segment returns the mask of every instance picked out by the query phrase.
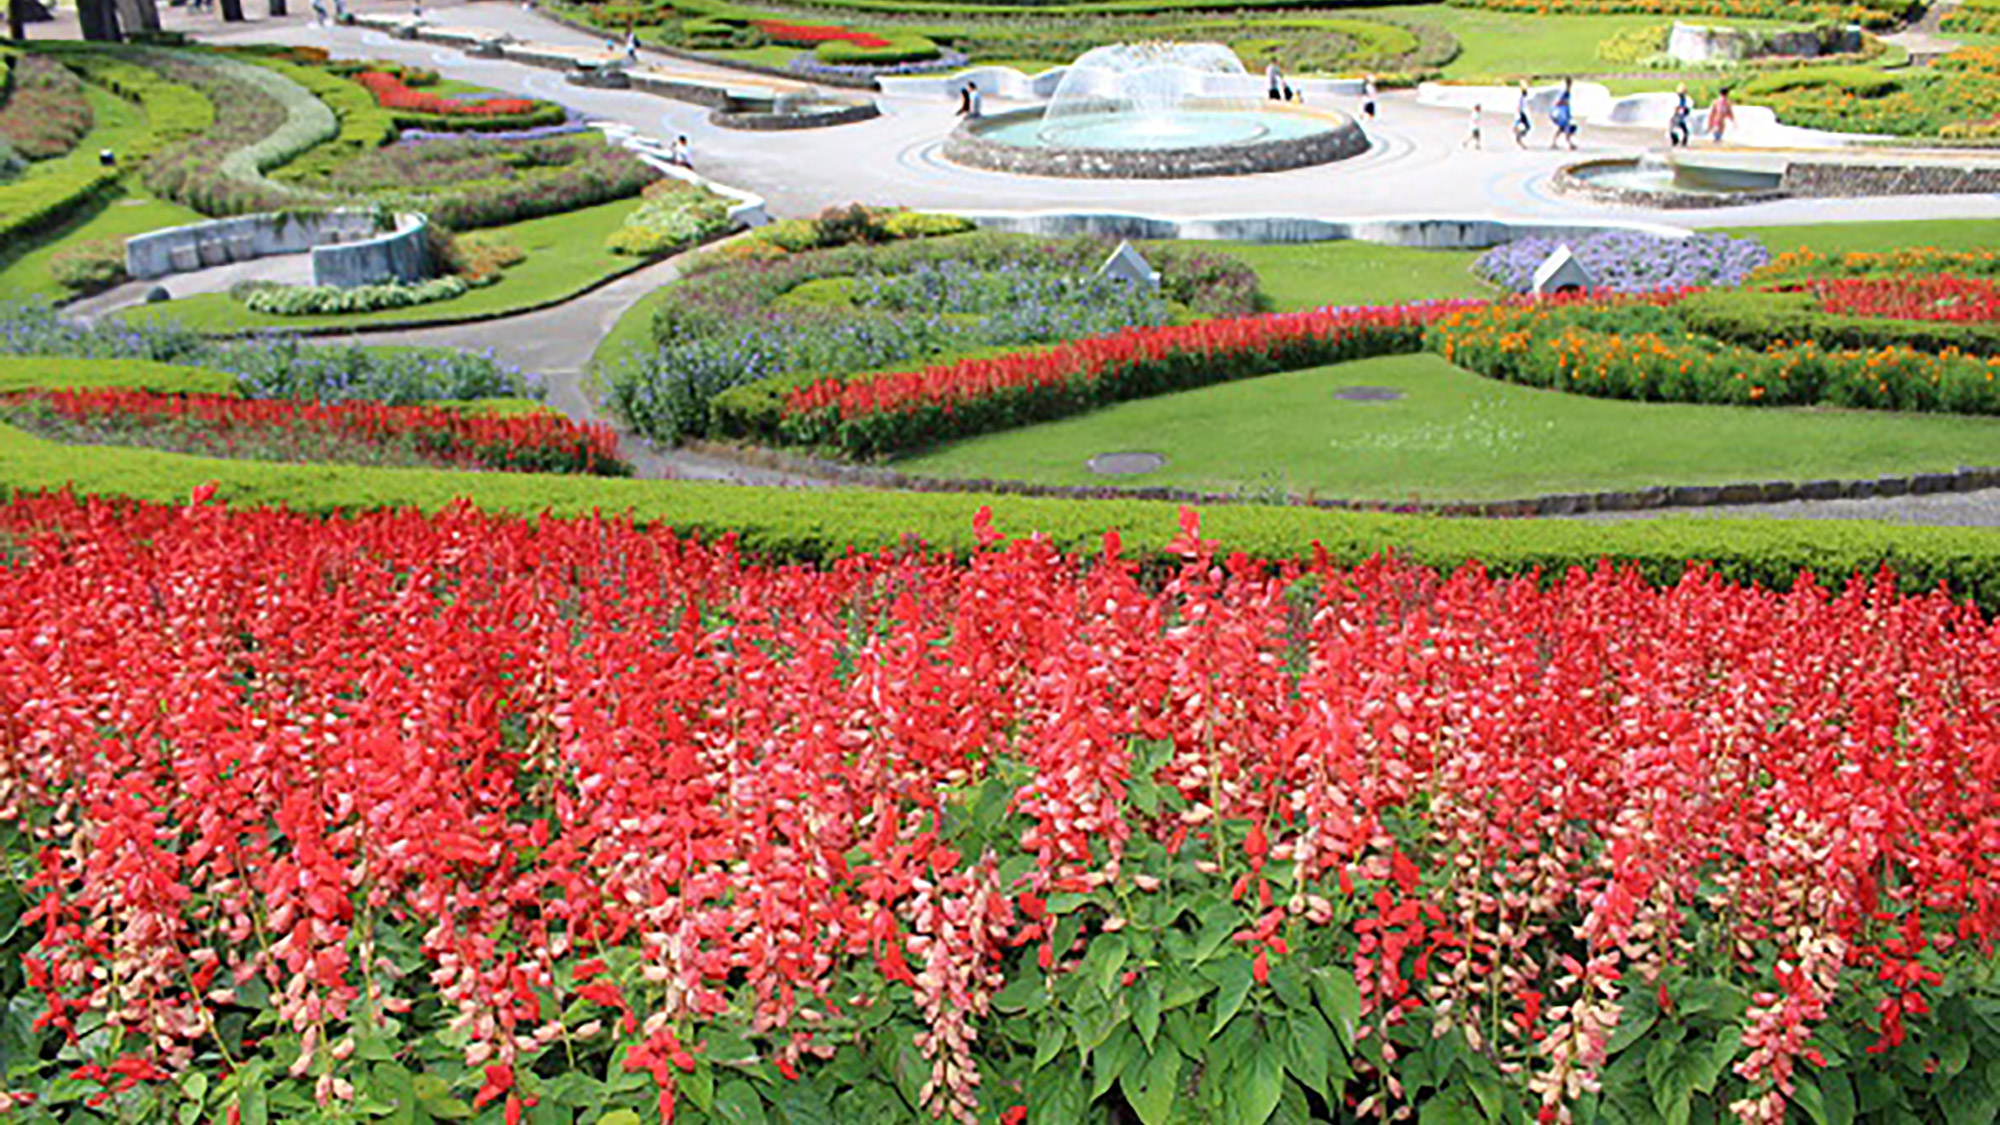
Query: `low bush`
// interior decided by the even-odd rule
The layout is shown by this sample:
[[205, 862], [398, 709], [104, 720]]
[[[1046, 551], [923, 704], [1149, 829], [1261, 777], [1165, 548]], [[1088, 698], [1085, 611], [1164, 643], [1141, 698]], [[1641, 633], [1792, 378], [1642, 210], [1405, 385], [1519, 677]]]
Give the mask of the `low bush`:
[[228, 215], [278, 209], [310, 199], [302, 192], [264, 177], [263, 172], [338, 134], [339, 126], [331, 111], [312, 94], [271, 69], [223, 56], [149, 51], [144, 61], [175, 83], [199, 89], [215, 109], [215, 120], [204, 132], [159, 150], [145, 165], [144, 183], [153, 193], [208, 215]]
[[328, 461], [389, 466], [410, 465], [513, 471], [630, 475], [630, 467], [617, 456], [615, 434], [606, 426], [577, 424], [560, 415], [540, 411], [502, 415], [425, 405], [393, 406], [362, 402], [321, 403], [101, 388], [38, 391], [0, 398], [0, 417], [43, 437], [72, 444], [138, 446], [204, 455], [280, 461]]
[[1782, 293], [1748, 291], [1699, 293], [1685, 299], [1676, 309], [1692, 331], [1760, 352], [1811, 341], [1830, 349], [1869, 350], [1900, 348], [1932, 353], [1954, 350], [1970, 355], [2000, 356], [2000, 325], [1989, 323], [1948, 323], [1900, 320], [1827, 312], [1811, 292]]
[[248, 294], [243, 303], [252, 312], [283, 316], [309, 316], [355, 314], [427, 304], [462, 296], [470, 287], [466, 279], [458, 276], [443, 276], [409, 284], [394, 283], [365, 285], [345, 288], [330, 286], [283, 286], [256, 289]]
[[116, 359], [83, 359], [67, 356], [0, 354], [0, 395], [43, 390], [129, 389], [164, 394], [230, 395], [237, 392], [237, 379], [233, 374], [194, 366], [146, 360]]
[[69, 243], [56, 250], [49, 260], [49, 273], [57, 283], [78, 294], [95, 293], [127, 281], [125, 243], [124, 238], [102, 238]]
[[1823, 278], [1948, 273], [1982, 276], [2000, 276], [2000, 250], [1986, 249], [1960, 251], [1912, 245], [1888, 251], [1824, 254], [1804, 247], [1779, 253], [1750, 276], [1749, 283], [1767, 285]]
[[474, 100], [464, 100], [439, 96], [410, 88], [394, 75], [376, 71], [363, 71], [354, 80], [371, 93], [382, 108], [430, 117], [483, 116], [521, 117], [534, 111], [541, 104], [531, 99], [504, 97]]
[[158, 71], [125, 57], [83, 52], [64, 56], [67, 64], [80, 70], [90, 82], [142, 107], [147, 120], [148, 137], [136, 151], [131, 149], [119, 155], [130, 162], [142, 159], [161, 146], [202, 134], [214, 125], [215, 107], [198, 88], [172, 80]]
[[282, 74], [309, 91], [334, 113], [340, 126], [335, 137], [304, 152], [278, 169], [277, 174], [289, 182], [315, 184], [353, 161], [397, 139], [395, 115], [379, 106], [370, 92], [355, 82], [316, 67], [275, 65]]
[[1899, 345], [1844, 350], [1812, 339], [1775, 341], [1762, 351], [1692, 334], [1690, 321], [1678, 310], [1616, 303], [1554, 306], [1492, 305], [1461, 311], [1431, 326], [1426, 345], [1445, 359], [1489, 378], [1595, 396], [1636, 400], [1744, 405], [1824, 405], [1850, 408], [1983, 414], [2000, 414], [2000, 356], [1981, 358], [1952, 351], [1930, 353]]
[[928, 212], [898, 211], [890, 214], [882, 221], [882, 231], [890, 239], [910, 239], [936, 237], [969, 232], [977, 228], [971, 220], [956, 215]]
[[478, 286], [496, 281], [503, 272], [525, 260], [526, 252], [517, 245], [490, 234], [455, 235], [435, 227], [426, 227], [433, 235], [431, 250], [434, 260], [440, 263], [444, 272], [462, 277], [471, 285]]
[[1671, 28], [1668, 23], [1623, 29], [1614, 33], [1599, 43], [1596, 52], [1597, 58], [1611, 65], [1621, 67], [1634, 67], [1647, 64], [1659, 58], [1667, 49]]
[[7, 142], [0, 140], [0, 185], [15, 179], [28, 170], [29, 162], [23, 157]]
[[12, 93], [0, 108], [0, 141], [28, 160], [45, 160], [68, 153], [76, 147], [93, 126], [94, 118], [83, 84], [73, 72], [54, 59], [34, 54], [21, 57], [14, 68]]
[[[455, 231], [508, 224], [531, 218], [568, 212], [636, 196], [661, 176], [632, 153], [620, 147], [598, 144], [588, 147], [576, 160], [545, 175], [526, 179], [476, 182], [417, 197], [412, 205], [427, 213], [431, 220]], [[398, 197], [385, 194], [384, 202], [393, 202]]]
[[615, 253], [648, 257], [673, 254], [725, 232], [730, 225], [727, 201], [703, 189], [681, 185], [679, 190], [659, 192], [650, 187], [644, 200], [607, 239], [606, 246]]
[[68, 168], [0, 184], [0, 244], [12, 245], [62, 225], [75, 215], [115, 191], [122, 178], [117, 168], [101, 168], [92, 161], [74, 163]]
[[926, 36], [905, 33], [895, 35], [871, 45], [851, 40], [834, 40], [821, 43], [812, 52], [818, 62], [831, 66], [893, 67], [899, 64], [930, 62], [940, 57], [940, 47]]

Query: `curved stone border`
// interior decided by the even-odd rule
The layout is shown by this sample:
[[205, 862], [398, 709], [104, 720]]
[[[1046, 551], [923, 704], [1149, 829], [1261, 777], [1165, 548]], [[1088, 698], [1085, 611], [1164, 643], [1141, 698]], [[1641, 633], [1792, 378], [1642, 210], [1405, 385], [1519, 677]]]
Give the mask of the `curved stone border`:
[[982, 134], [993, 126], [1040, 118], [1044, 110], [1035, 106], [962, 123], [948, 136], [943, 149], [945, 159], [964, 166], [1009, 174], [1092, 179], [1185, 179], [1276, 172], [1334, 162], [1366, 152], [1370, 143], [1360, 127], [1344, 115], [1309, 110], [1329, 120], [1328, 130], [1302, 137], [1227, 145], [1161, 149], [1117, 149], [1025, 146], [999, 143]]
[[1580, 173], [1585, 170], [1635, 164], [1633, 158], [1605, 158], [1562, 166], [1552, 178], [1552, 187], [1557, 193], [1609, 204], [1665, 210], [1702, 210], [1767, 202], [1788, 198], [1793, 194], [1781, 185], [1770, 189], [1706, 194], [1659, 191], [1613, 187], [1594, 182]]
[[[1776, 481], [1684, 486], [1663, 486], [1624, 491], [1547, 495], [1511, 500], [1431, 502], [1348, 500], [1294, 494], [1285, 498], [1288, 505], [1340, 511], [1381, 511], [1419, 513], [1451, 517], [1504, 518], [1567, 516], [1592, 513], [1891, 497], [2000, 489], [2000, 466], [1859, 480]], [[941, 478], [900, 473], [893, 470], [795, 455], [779, 449], [693, 441], [688, 447], [707, 455], [852, 485], [920, 492], [983, 492], [1074, 499], [1124, 498], [1206, 504], [1271, 503], [1267, 496], [1204, 492], [1171, 487], [1067, 486], [1008, 480]]]
[[708, 119], [710, 123], [723, 128], [750, 131], [776, 131], [823, 128], [866, 121], [880, 116], [880, 108], [872, 101], [842, 106], [829, 112], [791, 113], [760, 111], [732, 111], [725, 108], [713, 110]]
[[125, 241], [127, 275], [143, 280], [269, 256], [312, 252], [315, 284], [348, 287], [394, 280], [421, 281], [427, 266], [427, 219], [418, 213], [396, 213], [393, 231], [383, 232], [378, 211], [356, 208], [338, 208], [314, 212], [269, 212], [194, 223], [136, 235]]
[[971, 220], [983, 228], [1053, 237], [1091, 235], [1132, 240], [1214, 240], [1279, 243], [1355, 240], [1385, 245], [1432, 249], [1484, 249], [1526, 237], [1572, 239], [1612, 231], [1634, 232], [1672, 239], [1689, 237], [1691, 230], [1666, 224], [1618, 221], [1511, 219], [1486, 216], [1391, 216], [1347, 221], [1295, 215], [1215, 215], [1191, 217], [1160, 216], [1125, 212], [1019, 211], [957, 211], [951, 213]]

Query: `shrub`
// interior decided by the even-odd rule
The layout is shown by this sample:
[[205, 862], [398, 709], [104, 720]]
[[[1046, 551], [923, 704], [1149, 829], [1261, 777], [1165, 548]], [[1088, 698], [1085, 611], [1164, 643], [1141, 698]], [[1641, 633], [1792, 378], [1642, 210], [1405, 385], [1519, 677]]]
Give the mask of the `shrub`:
[[[1524, 1120], [1581, 1106], [1629, 1119], [1782, 1120], [1793, 1104], [1869, 1104], [1895, 1120], [1950, 1121], [1979, 1098], [2000, 1046], [1988, 1021], [1994, 715], [1981, 705], [1996, 643], [1989, 622], [1940, 593], [1900, 598], [1886, 580], [1833, 592], [1793, 572], [1784, 598], [1696, 569], [1661, 590], [1608, 565], [1539, 582], [1386, 563], [1268, 567], [1222, 553], [1188, 517], [1151, 582], [1111, 539], [1082, 559], [978, 523], [976, 559], [873, 555], [822, 570], [757, 566], [722, 546], [623, 522], [387, 513], [345, 520], [32, 495], [0, 508], [10, 566], [0, 570], [0, 694], [12, 700], [8, 858], [63, 892], [34, 897], [13, 944], [52, 1023], [24, 1030], [13, 1086], [51, 1099], [101, 1085], [112, 1105], [210, 1121], [254, 1097], [304, 1107], [320, 1085], [375, 1105], [422, 1098], [455, 1119], [480, 1102], [498, 1117], [663, 1115], [677, 1104], [722, 1120], [1299, 1121], [1320, 1105], [1439, 1120]], [[252, 1035], [271, 941], [298, 955], [268, 1001], [276, 1028], [310, 1008], [315, 1035]], [[120, 1034], [58, 1050], [69, 1021], [88, 1010]], [[576, 481], [481, 480], [518, 497]], [[108, 963], [159, 970], [142, 993]], [[121, 1095], [118, 1078], [144, 1066], [161, 1077]], [[143, 917], [103, 939], [84, 919]], [[277, 939], [235, 919], [298, 920]], [[71, 707], [38, 703], [58, 669]], [[348, 470], [328, 480], [423, 478]]]
[[579, 424], [559, 415], [538, 411], [504, 415], [431, 406], [391, 406], [361, 402], [328, 404], [102, 388], [86, 390], [43, 390], [0, 400], [0, 414], [32, 432], [60, 441], [141, 446], [207, 455], [290, 461], [337, 461], [391, 465], [423, 465], [515, 471], [629, 475], [630, 467], [617, 456], [615, 435], [607, 426]]
[[1873, 29], [1891, 29], [1908, 17], [1917, 5], [1906, 0], [1452, 0], [1454, 5], [1534, 15], [1586, 15], [1623, 14], [1707, 16], [1725, 19], [1781, 20], [1794, 22], [1856, 24]]
[[1596, 52], [1599, 59], [1616, 66], [1636, 66], [1646, 64], [1663, 54], [1667, 49], [1671, 26], [1665, 24], [1624, 29], [1614, 33], [1599, 43]]
[[433, 246], [434, 260], [441, 262], [446, 272], [463, 277], [469, 284], [477, 286], [498, 280], [500, 274], [525, 260], [526, 252], [519, 246], [491, 234], [454, 235], [440, 230]]
[[607, 238], [607, 247], [617, 253], [638, 256], [659, 256], [678, 252], [724, 232], [730, 225], [727, 201], [700, 188], [689, 188], [657, 195], [648, 188], [649, 197], [625, 219], [621, 227]]
[[[514, 223], [526, 219], [572, 211], [638, 195], [649, 184], [659, 179], [659, 173], [625, 149], [597, 144], [587, 149], [577, 160], [546, 175], [520, 180], [482, 181], [451, 188], [432, 195], [418, 195], [411, 205], [425, 211], [431, 220], [455, 231]], [[384, 202], [393, 202], [396, 196], [383, 196]]]
[[121, 173], [116, 169], [100, 168], [93, 162], [75, 163], [68, 167], [0, 185], [0, 242], [11, 244], [58, 227], [82, 210], [114, 191], [120, 183]]
[[836, 26], [801, 24], [772, 19], [753, 20], [751, 24], [772, 42], [787, 46], [816, 47], [823, 44], [842, 43], [858, 48], [875, 50], [890, 47], [890, 41], [874, 34]]
[[377, 71], [365, 71], [356, 76], [355, 81], [371, 93], [382, 108], [430, 116], [495, 116], [518, 117], [534, 112], [541, 104], [531, 99], [504, 97], [476, 100], [463, 100], [438, 96], [412, 89], [395, 76]]
[[82, 83], [72, 71], [53, 59], [33, 54], [22, 57], [15, 67], [13, 91], [0, 109], [0, 141], [29, 160], [46, 160], [73, 151], [92, 127], [95, 120]]
[[282, 316], [305, 316], [355, 314], [420, 305], [459, 297], [468, 291], [469, 285], [465, 277], [443, 276], [411, 284], [394, 283], [365, 285], [346, 288], [327, 286], [286, 286], [252, 291], [243, 301], [251, 312]]
[[1830, 67], [1781, 72], [1756, 78], [1742, 86], [1740, 101], [1771, 107], [1785, 123], [1827, 130], [1913, 136], [1974, 133], [2000, 115], [2000, 75], [1981, 69], [1929, 69], [1888, 72], [1859, 67]]
[[817, 62], [830, 66], [892, 67], [903, 64], [928, 62], [940, 58], [940, 49], [935, 42], [922, 35], [903, 33], [870, 45], [851, 40], [834, 40], [820, 43], [812, 53]]
[[1810, 293], [1740, 291], [1703, 293], [1689, 296], [1677, 309], [1692, 331], [1760, 352], [1813, 340], [1826, 349], [1861, 350], [1900, 348], [1932, 353], [1955, 350], [1971, 355], [2000, 356], [2000, 325], [1900, 321], [1871, 316], [1840, 315], [1821, 310]]
[[271, 69], [222, 56], [156, 53], [145, 56], [149, 64], [177, 83], [199, 89], [215, 108], [214, 122], [202, 133], [166, 147], [147, 162], [143, 177], [148, 190], [208, 215], [226, 215], [278, 209], [312, 199], [309, 194], [267, 179], [263, 173], [338, 133], [339, 125], [332, 112], [311, 93]]
[[286, 162], [277, 172], [288, 181], [316, 184], [347, 164], [392, 142], [398, 137], [394, 114], [379, 107], [371, 93], [353, 81], [311, 66], [278, 66], [280, 72], [308, 90], [335, 114], [340, 127], [336, 136]]
[[882, 213], [858, 203], [853, 203], [844, 207], [832, 206], [822, 211], [815, 224], [821, 247], [836, 247], [854, 244], [870, 244], [883, 241], [885, 237]]
[[0, 139], [0, 185], [18, 177], [28, 169], [29, 162], [16, 151], [10, 143]]
[[976, 225], [970, 220], [957, 215], [927, 212], [899, 211], [889, 214], [880, 225], [884, 236], [890, 239], [909, 239], [935, 237], [963, 233], [976, 229]]
[[101, 238], [66, 244], [54, 252], [49, 261], [50, 274], [58, 284], [78, 293], [91, 293], [110, 288], [127, 280], [124, 238]]

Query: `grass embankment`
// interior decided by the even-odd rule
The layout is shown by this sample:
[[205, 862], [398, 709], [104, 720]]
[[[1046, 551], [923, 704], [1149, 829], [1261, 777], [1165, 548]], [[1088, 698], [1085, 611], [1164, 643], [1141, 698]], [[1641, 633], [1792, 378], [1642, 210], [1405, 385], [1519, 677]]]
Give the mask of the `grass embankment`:
[[210, 293], [130, 310], [120, 316], [176, 321], [206, 333], [275, 328], [293, 329], [452, 322], [506, 315], [559, 302], [607, 280], [647, 264], [647, 259], [615, 254], [605, 248], [605, 239], [639, 203], [638, 199], [622, 201], [484, 230], [480, 234], [521, 247], [527, 255], [521, 263], [507, 270], [500, 281], [445, 301], [360, 314], [325, 316], [281, 316], [251, 312], [227, 293]]

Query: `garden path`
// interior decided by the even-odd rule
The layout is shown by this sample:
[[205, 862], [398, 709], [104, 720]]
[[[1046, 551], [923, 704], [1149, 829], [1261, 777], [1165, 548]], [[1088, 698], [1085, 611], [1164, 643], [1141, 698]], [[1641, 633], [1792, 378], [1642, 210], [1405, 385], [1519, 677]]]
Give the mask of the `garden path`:
[[248, 281], [261, 281], [287, 285], [310, 285], [313, 279], [311, 254], [277, 255], [168, 275], [150, 280], [131, 281], [67, 304], [64, 311], [80, 320], [90, 322], [117, 310], [142, 304], [147, 293], [156, 286], [163, 286], [177, 299], [203, 294], [227, 292], [237, 284]]

